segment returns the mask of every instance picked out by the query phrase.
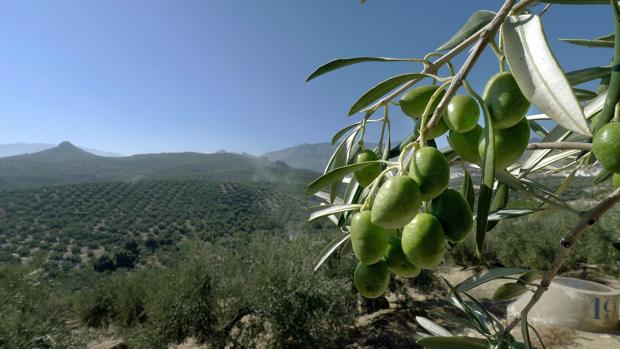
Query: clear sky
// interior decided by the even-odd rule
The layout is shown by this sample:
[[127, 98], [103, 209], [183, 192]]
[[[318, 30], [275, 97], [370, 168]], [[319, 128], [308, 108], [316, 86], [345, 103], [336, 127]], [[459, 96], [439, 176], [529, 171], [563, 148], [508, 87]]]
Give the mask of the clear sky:
[[[497, 0], [369, 0], [365, 6], [354, 0], [97, 0], [56, 0], [52, 1], [2, 0], [0, 4], [0, 144], [19, 142], [59, 142], [67, 140], [79, 145], [125, 154], [185, 151], [213, 152], [221, 149], [258, 154], [296, 144], [327, 141], [335, 131], [355, 120], [346, 116], [346, 111], [359, 95], [376, 83], [394, 74], [419, 71], [419, 66], [409, 63], [368, 63], [336, 72], [305, 84], [305, 77], [318, 65], [334, 58], [366, 55], [401, 57], [420, 57], [450, 37], [476, 8], [498, 9], [502, 2]], [[545, 16], [544, 23], [554, 51], [566, 71], [588, 66], [608, 64], [612, 50], [580, 48], [556, 41], [558, 37], [593, 37], [613, 31], [609, 6], [553, 6]], [[490, 75], [497, 71], [497, 60], [488, 52], [473, 72], [470, 80], [479, 90]], [[396, 138], [408, 133], [413, 124], [394, 109], [393, 120]]]

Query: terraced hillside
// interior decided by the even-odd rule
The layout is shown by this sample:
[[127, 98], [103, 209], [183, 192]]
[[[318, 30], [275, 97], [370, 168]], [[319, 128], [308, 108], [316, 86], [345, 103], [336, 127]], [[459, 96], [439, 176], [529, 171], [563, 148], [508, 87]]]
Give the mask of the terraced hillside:
[[134, 183], [95, 183], [21, 190], [5, 192], [0, 197], [0, 262], [20, 258], [25, 261], [40, 255], [46, 262], [48, 269], [60, 268], [66, 270], [92, 262], [99, 256], [112, 255], [126, 247], [128, 243], [139, 245], [132, 248], [153, 252], [163, 248], [175, 246], [178, 241], [188, 238], [207, 239], [236, 232], [251, 233], [271, 232], [289, 234], [311, 229], [305, 222], [307, 213], [301, 209], [307, 202], [300, 186], [275, 186], [264, 183], [230, 183], [207, 181], [174, 180], [170, 181], [142, 181]]

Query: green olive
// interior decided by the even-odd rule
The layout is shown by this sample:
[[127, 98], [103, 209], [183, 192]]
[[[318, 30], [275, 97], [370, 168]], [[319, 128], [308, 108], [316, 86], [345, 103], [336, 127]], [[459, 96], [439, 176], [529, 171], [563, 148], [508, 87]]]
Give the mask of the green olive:
[[419, 267], [409, 262], [404, 254], [402, 247], [401, 238], [397, 236], [394, 236], [390, 238], [385, 256], [385, 260], [390, 271], [395, 274], [401, 277], [405, 278], [409, 278], [417, 276], [421, 271]]
[[[495, 146], [495, 167], [499, 169], [504, 169], [518, 161], [526, 149], [530, 138], [530, 130], [528, 122], [526, 118], [523, 118], [519, 123], [509, 128], [494, 130]], [[482, 156], [485, 150], [485, 139], [484, 134], [481, 134], [479, 145], [479, 151]]]
[[378, 191], [374, 200], [371, 211], [371, 223], [387, 229], [393, 229], [402, 227], [413, 219], [417, 213], [421, 205], [421, 197], [419, 188], [415, 180], [410, 177], [401, 175], [397, 175], [388, 179], [381, 187]]
[[509, 128], [520, 122], [524, 117], [530, 107], [530, 103], [521, 91], [511, 71], [495, 74], [488, 82], [483, 93], [483, 99], [489, 110], [493, 125], [495, 129], [500, 129]]
[[[363, 168], [354, 172], [355, 179], [361, 186], [366, 187], [372, 183], [374, 179], [378, 177], [382, 171], [382, 167], [381, 164], [374, 164]], [[361, 163], [369, 161], [375, 161], [380, 159], [375, 152], [371, 150], [367, 149], [358, 153], [356, 157], [356, 163]]]
[[448, 185], [450, 177], [450, 168], [448, 162], [443, 154], [435, 148], [431, 147], [423, 147], [415, 151], [410, 163], [410, 176], [415, 180], [419, 187], [422, 201], [428, 201], [439, 195]]
[[473, 218], [470, 206], [458, 191], [451, 189], [447, 189], [440, 195], [431, 201], [430, 211], [440, 222], [443, 228], [446, 238], [450, 241], [455, 242], [459, 242], [465, 239], [473, 228]]
[[[413, 118], [419, 118], [424, 112], [432, 96], [439, 87], [434, 85], [430, 85], [428, 86], [423, 86], [414, 88], [405, 93], [400, 99], [399, 103], [402, 110], [405, 114]], [[436, 108], [445, 93], [444, 89], [435, 100], [435, 102], [432, 107], [431, 112]]]
[[365, 265], [359, 262], [354, 273], [354, 283], [359, 293], [366, 298], [377, 298], [383, 295], [386, 291], [389, 285], [390, 277], [388, 267], [385, 261], [383, 260], [371, 265]]
[[605, 169], [615, 173], [620, 173], [620, 122], [612, 122], [605, 125], [598, 130], [594, 136], [592, 143], [592, 150], [597, 159]]
[[483, 129], [477, 124], [471, 131], [464, 133], [459, 133], [454, 131], [450, 131], [448, 138], [449, 143], [453, 149], [463, 160], [476, 164], [480, 163], [479, 143], [481, 135], [483, 134]]
[[456, 132], [463, 133], [471, 131], [478, 123], [480, 112], [478, 104], [473, 97], [466, 95], [456, 95], [451, 100], [443, 117], [443, 119], [450, 130]]
[[385, 229], [372, 224], [370, 211], [364, 211], [354, 214], [351, 220], [351, 240], [353, 251], [357, 259], [362, 263], [366, 265], [374, 264], [382, 259], [386, 251], [388, 244], [388, 237], [396, 234], [396, 230], [391, 232]]
[[445, 237], [442, 226], [438, 219], [433, 215], [426, 213], [420, 213], [408, 224], [403, 228], [402, 239], [402, 248], [405, 255], [411, 263], [422, 268], [433, 269], [441, 262], [445, 249]]

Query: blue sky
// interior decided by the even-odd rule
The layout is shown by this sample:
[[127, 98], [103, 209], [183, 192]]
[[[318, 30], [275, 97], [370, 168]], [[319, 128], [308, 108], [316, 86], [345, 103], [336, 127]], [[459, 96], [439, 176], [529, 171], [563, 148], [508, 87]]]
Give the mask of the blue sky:
[[[476, 8], [497, 9], [502, 1], [484, 0], [387, 1], [371, 0], [364, 6], [353, 0], [168, 0], [44, 1], [6, 0], [0, 4], [0, 144], [19, 142], [59, 142], [67, 140], [79, 145], [125, 154], [186, 151], [214, 152], [220, 149], [258, 154], [296, 144], [327, 141], [336, 130], [356, 120], [346, 116], [346, 111], [359, 95], [376, 83], [394, 74], [420, 70], [417, 65], [408, 63], [364, 64], [336, 72], [305, 84], [305, 77], [318, 65], [334, 58], [356, 56], [420, 57], [450, 37]], [[609, 33], [613, 27], [608, 6], [553, 6], [544, 18], [547, 34], [562, 66], [566, 71], [610, 62], [611, 50], [580, 48], [556, 41], [558, 37], [592, 37]], [[497, 71], [497, 60], [488, 52], [472, 73], [470, 80], [479, 91], [488, 77]], [[396, 139], [410, 132], [412, 123], [394, 108], [392, 116]]]

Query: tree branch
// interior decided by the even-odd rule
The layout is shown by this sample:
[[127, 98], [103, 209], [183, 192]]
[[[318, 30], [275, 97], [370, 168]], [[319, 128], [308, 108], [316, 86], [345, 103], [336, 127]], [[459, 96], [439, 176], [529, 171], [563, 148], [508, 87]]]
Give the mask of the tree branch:
[[583, 150], [588, 151], [592, 149], [592, 143], [572, 142], [543, 142], [541, 143], [532, 143], [527, 146], [527, 150], [549, 149], [568, 150], [566, 149]]
[[440, 120], [444, 111], [447, 107], [449, 102], [471, 70], [479, 57], [484, 50], [489, 41], [493, 39], [497, 31], [508, 15], [514, 4], [515, 0], [506, 0], [491, 22], [481, 30], [480, 38], [465, 62], [454, 78], [442, 99], [433, 114], [429, 122], [421, 129], [420, 133], [421, 138], [425, 139], [427, 134], [433, 129]]
[[539, 284], [536, 291], [528, 303], [521, 312], [519, 316], [516, 318], [505, 328], [504, 337], [509, 334], [512, 329], [523, 319], [539, 300], [543, 294], [548, 288], [552, 280], [557, 274], [566, 259], [570, 253], [576, 241], [581, 237], [585, 230], [594, 224], [607, 211], [620, 201], [620, 188], [614, 191], [596, 206], [588, 211], [583, 212], [579, 221], [561, 241], [561, 247], [556, 256], [550, 268], [547, 270]]

